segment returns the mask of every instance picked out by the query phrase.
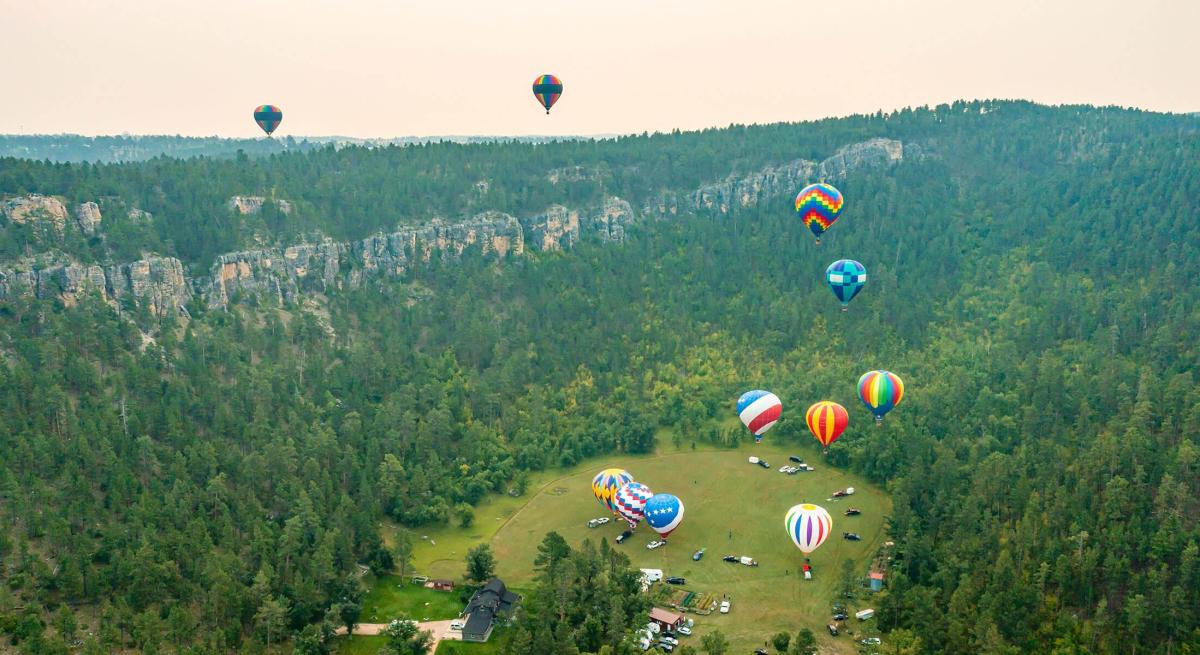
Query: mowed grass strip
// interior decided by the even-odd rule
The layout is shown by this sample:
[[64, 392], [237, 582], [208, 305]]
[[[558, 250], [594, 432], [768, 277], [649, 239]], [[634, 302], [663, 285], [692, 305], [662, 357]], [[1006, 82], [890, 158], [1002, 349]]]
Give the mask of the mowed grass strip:
[[360, 621], [364, 623], [387, 623], [402, 616], [418, 621], [452, 619], [458, 617], [466, 604], [461, 601], [459, 590], [449, 592], [432, 590], [416, 584], [411, 583], [410, 579], [397, 576], [382, 576], [377, 579], [364, 581], [369, 591], [364, 601]]
[[[687, 589], [730, 598], [733, 610], [727, 615], [695, 616], [698, 628], [693, 639], [717, 627], [731, 639], [734, 652], [749, 652], [776, 632], [807, 627], [822, 635], [839, 582], [843, 560], [851, 559], [858, 574], [865, 577], [871, 557], [884, 540], [885, 518], [891, 508], [889, 497], [857, 476], [824, 465], [819, 458], [807, 456], [817, 471], [787, 475], [777, 470], [788, 462], [788, 449], [767, 443], [731, 450], [684, 451], [643, 458], [609, 457], [603, 465], [624, 467], [655, 492], [668, 492], [680, 497], [685, 506], [685, 519], [665, 547], [650, 551], [644, 546], [658, 536], [643, 522], [621, 548], [638, 568], [661, 568], [666, 576], [685, 576]], [[557, 531], [573, 545], [607, 538], [611, 543], [627, 526], [617, 519], [597, 529], [586, 528], [587, 519], [607, 515], [591, 495], [590, 482], [596, 471], [591, 466], [560, 478], [538, 491], [491, 539], [498, 562], [498, 575], [511, 585], [529, 586], [537, 546], [548, 531]], [[804, 559], [783, 529], [786, 510], [799, 502], [812, 502], [827, 508], [833, 517], [833, 536], [811, 556], [815, 579], [804, 582], [799, 572]], [[725, 554], [750, 556], [759, 562], [758, 568], [722, 562]], [[857, 490], [853, 497], [832, 500], [832, 492], [852, 485]], [[770, 470], [747, 463], [751, 453], [771, 462]], [[844, 531], [859, 532], [864, 541], [850, 542], [841, 538]], [[844, 509], [852, 506], [863, 510], [859, 517], [844, 517]], [[703, 546], [707, 551], [701, 562], [692, 561], [692, 554]], [[857, 606], [869, 606], [870, 595], [861, 591]], [[844, 637], [830, 642], [847, 649], [850, 642]]]

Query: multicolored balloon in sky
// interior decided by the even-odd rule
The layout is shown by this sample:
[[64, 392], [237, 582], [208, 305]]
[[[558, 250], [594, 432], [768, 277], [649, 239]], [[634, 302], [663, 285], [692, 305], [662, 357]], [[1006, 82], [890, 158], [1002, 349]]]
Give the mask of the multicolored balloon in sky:
[[874, 414], [877, 425], [881, 425], [884, 415], [896, 407], [902, 400], [904, 393], [904, 384], [901, 378], [895, 374], [884, 370], [868, 371], [860, 377], [857, 387], [859, 396], [864, 405]]
[[537, 77], [533, 84], [533, 93], [540, 104], [546, 109], [548, 115], [552, 106], [556, 103], [563, 93], [563, 85], [560, 79], [553, 75], [548, 74], [544, 74]]
[[281, 122], [283, 116], [282, 112], [277, 106], [271, 105], [261, 105], [254, 110], [254, 120], [263, 131], [269, 136], [275, 131]]
[[822, 182], [806, 186], [795, 198], [795, 212], [804, 223], [814, 234], [819, 245], [821, 236], [838, 218], [842, 212], [844, 201], [841, 192], [831, 185]]
[[807, 556], [827, 540], [832, 530], [832, 520], [830, 514], [823, 508], [814, 504], [804, 503], [791, 507], [785, 516], [785, 528], [795, 545]]
[[828, 452], [829, 445], [838, 439], [848, 425], [848, 414], [844, 407], [833, 401], [821, 401], [811, 406], [806, 413], [806, 421], [811, 433], [824, 446], [824, 452]]
[[598, 502], [604, 507], [615, 514], [617, 513], [615, 501], [615, 497], [620, 488], [633, 481], [633, 476], [621, 468], [609, 468], [602, 471], [594, 477], [592, 484], [592, 491]]
[[859, 292], [866, 283], [867, 275], [865, 267], [857, 261], [848, 259], [841, 259], [830, 265], [826, 270], [826, 279], [829, 287], [842, 304], [842, 311], [848, 311], [848, 304]]
[[616, 496], [615, 502], [617, 514], [629, 524], [631, 529], [635, 529], [637, 524], [644, 516], [644, 510], [647, 502], [653, 496], [653, 492], [646, 486], [637, 482], [630, 482], [619, 489]]
[[651, 497], [647, 502], [644, 508], [644, 515], [646, 523], [660, 535], [664, 541], [680, 524], [684, 515], [684, 506], [681, 500], [672, 494], [660, 493]]
[[756, 443], [761, 442], [763, 434], [776, 424], [781, 415], [782, 407], [780, 399], [773, 393], [762, 390], [753, 390], [742, 394], [737, 403], [737, 411], [740, 419], [750, 432], [754, 435]]

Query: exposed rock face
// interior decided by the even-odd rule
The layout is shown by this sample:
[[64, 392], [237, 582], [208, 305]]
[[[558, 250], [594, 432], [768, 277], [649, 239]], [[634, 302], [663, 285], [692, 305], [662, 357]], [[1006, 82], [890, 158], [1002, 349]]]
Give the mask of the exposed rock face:
[[102, 215], [98, 205], [94, 202], [85, 202], [76, 207], [75, 212], [75, 216], [76, 222], [80, 230], [87, 236], [94, 236], [100, 230], [102, 219]]
[[131, 222], [138, 223], [147, 223], [152, 221], [153, 215], [149, 212], [136, 208], [131, 208], [127, 213], [128, 218]]
[[574, 210], [558, 205], [552, 206], [542, 213], [524, 221], [531, 234], [531, 242], [538, 250], [558, 250], [572, 246], [581, 239], [594, 237], [606, 242], [620, 242], [625, 239], [626, 226], [636, 220], [635, 212], [626, 200], [609, 196], [600, 207], [589, 210]]
[[106, 300], [117, 301], [126, 298], [147, 306], [152, 313], [162, 315], [180, 310], [190, 298], [191, 292], [180, 261], [174, 258], [151, 257], [129, 263], [108, 267], [70, 263], [57, 263], [40, 268], [28, 268], [0, 271], [0, 300], [25, 295], [34, 295], [39, 298], [59, 298], [69, 305], [73, 305], [82, 293], [95, 292]]
[[464, 222], [452, 223], [436, 220], [424, 225], [369, 237], [360, 241], [341, 243], [327, 240], [317, 243], [234, 253], [220, 256], [213, 265], [210, 278], [196, 282], [197, 289], [210, 307], [224, 307], [235, 293], [267, 293], [282, 301], [291, 300], [304, 291], [324, 291], [346, 287], [357, 287], [369, 278], [403, 275], [414, 263], [429, 262], [436, 251], [445, 259], [460, 257], [468, 248], [479, 247], [481, 254], [500, 258], [524, 253], [524, 238], [520, 223], [510, 215], [497, 212], [486, 212]]
[[[560, 250], [589, 238], [611, 243], [624, 241], [629, 226], [646, 215], [662, 218], [699, 211], [727, 212], [788, 197], [807, 183], [822, 179], [839, 180], [851, 171], [889, 166], [907, 158], [924, 156], [918, 148], [885, 138], [846, 146], [822, 162], [799, 160], [740, 177], [736, 176], [683, 193], [666, 193], [637, 213], [626, 200], [608, 196], [601, 206], [580, 210], [556, 205], [537, 215], [521, 219], [499, 212], [485, 212], [454, 224], [439, 220], [351, 242], [322, 241], [283, 248], [269, 248], [219, 255], [208, 276], [189, 280], [177, 258], [151, 257], [121, 265], [104, 267], [74, 263], [64, 256], [17, 262], [8, 270], [0, 269], [0, 300], [22, 295], [61, 299], [72, 305], [82, 293], [93, 292], [112, 302], [131, 300], [160, 315], [183, 311], [194, 292], [208, 307], [225, 307], [236, 294], [268, 294], [281, 301], [295, 301], [301, 294], [357, 287], [372, 278], [399, 276], [437, 256], [448, 261], [462, 256], [468, 249], [477, 248], [481, 254], [499, 259], [525, 253], [525, 238], [537, 250]], [[68, 216], [65, 207], [55, 198], [31, 196], [6, 200], [1, 207], [11, 223], [43, 221], [61, 231]], [[75, 221], [86, 235], [96, 234], [102, 222], [98, 205], [86, 202], [75, 209]], [[231, 209], [248, 215], [261, 211], [264, 198], [236, 196], [229, 201]], [[129, 210], [130, 219], [149, 221], [152, 215], [139, 209]], [[564, 180], [587, 172], [564, 169], [555, 173]], [[282, 211], [290, 208], [284, 201], [277, 201]]]
[[903, 160], [906, 148], [898, 141], [878, 138], [841, 148], [832, 156], [821, 162], [797, 160], [781, 166], [770, 167], [743, 177], [731, 177], [717, 183], [706, 185], [686, 194], [666, 193], [659, 201], [644, 208], [647, 214], [663, 216], [672, 216], [694, 210], [707, 210], [724, 214], [735, 208], [746, 208], [778, 196], [794, 193], [807, 184], [823, 179], [833, 180], [842, 179], [849, 171], [889, 166]]
[[62, 202], [55, 198], [36, 194], [31, 194], [26, 196], [13, 198], [6, 200], [1, 207], [5, 216], [13, 224], [41, 224], [50, 226], [59, 234], [63, 233], [68, 214], [66, 209]]
[[[228, 201], [229, 208], [243, 215], [252, 215], [260, 212], [266, 199], [261, 196], [234, 196]], [[277, 200], [273, 201], [282, 213], [286, 214], [290, 214], [291, 210], [291, 206], [289, 202], [285, 200]]]

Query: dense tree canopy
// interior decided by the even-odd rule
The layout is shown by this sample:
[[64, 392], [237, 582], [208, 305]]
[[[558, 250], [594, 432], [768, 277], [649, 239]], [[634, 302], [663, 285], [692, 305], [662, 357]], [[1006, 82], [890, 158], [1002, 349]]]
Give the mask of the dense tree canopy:
[[[853, 409], [851, 426], [831, 451], [831, 460], [888, 487], [896, 505], [889, 529], [900, 552], [878, 615], [902, 653], [944, 653], [1171, 653], [1200, 648], [1200, 394], [1196, 372], [1200, 309], [1200, 143], [1195, 119], [1110, 109], [962, 104], [833, 121], [553, 144], [435, 144], [403, 148], [321, 150], [255, 159], [170, 161], [104, 166], [0, 160], [0, 189], [10, 193], [42, 192], [80, 201], [105, 197], [154, 212], [154, 224], [127, 244], [75, 244], [77, 257], [105, 259], [117, 248], [160, 250], [199, 264], [265, 230], [275, 238], [314, 231], [353, 237], [405, 220], [492, 208], [519, 212], [597, 200], [603, 192], [634, 199], [801, 157], [821, 158], [845, 143], [880, 134], [918, 144], [930, 156], [839, 180], [848, 210], [819, 246], [776, 205], [641, 224], [621, 246], [584, 242], [570, 252], [512, 258], [498, 266], [478, 256], [304, 304], [279, 307], [267, 299], [160, 320], [85, 297], [73, 308], [56, 301], [11, 300], [0, 306], [0, 628], [23, 653], [63, 652], [83, 622], [92, 626], [81, 651], [219, 652], [291, 638], [300, 652], [318, 652], [326, 626], [355, 619], [361, 595], [354, 564], [391, 568], [376, 526], [384, 515], [407, 526], [458, 521], [485, 496], [519, 486], [520, 474], [604, 453], [649, 451], [662, 425], [686, 440], [724, 442], [742, 436], [712, 427], [744, 389], [768, 386], [792, 409], [769, 436], [816, 448], [793, 409], [827, 396]], [[602, 590], [626, 584], [617, 555], [599, 545], [564, 553], [551, 542], [536, 567], [550, 579], [585, 579], [575, 599], [534, 596], [527, 611], [556, 618], [526, 636], [591, 652], [617, 645], [636, 617], [603, 606]], [[904, 404], [877, 430], [852, 395], [858, 374], [881, 366], [900, 373], [909, 387]], [[228, 196], [265, 189], [296, 202], [295, 224], [229, 226]], [[848, 255], [866, 264], [871, 280], [846, 314], [822, 283], [826, 264]], [[564, 186], [544, 182], [548, 170], [577, 165], [601, 172]], [[11, 225], [0, 239], [10, 254], [30, 247]], [[584, 630], [562, 618], [581, 609], [597, 624]], [[408, 303], [416, 285], [432, 295]]]

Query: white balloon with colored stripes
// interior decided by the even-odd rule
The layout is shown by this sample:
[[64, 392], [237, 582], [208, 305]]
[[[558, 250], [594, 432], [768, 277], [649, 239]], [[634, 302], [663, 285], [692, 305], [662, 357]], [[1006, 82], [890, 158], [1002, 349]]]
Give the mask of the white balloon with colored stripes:
[[785, 527], [790, 537], [797, 547], [806, 555], [810, 554], [828, 538], [832, 530], [832, 519], [829, 513], [822, 507], [808, 503], [803, 503], [794, 506], [788, 510], [785, 519]]

